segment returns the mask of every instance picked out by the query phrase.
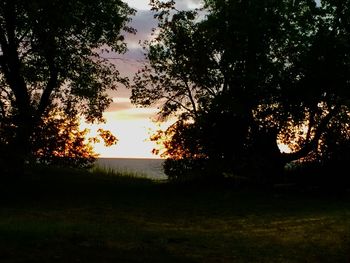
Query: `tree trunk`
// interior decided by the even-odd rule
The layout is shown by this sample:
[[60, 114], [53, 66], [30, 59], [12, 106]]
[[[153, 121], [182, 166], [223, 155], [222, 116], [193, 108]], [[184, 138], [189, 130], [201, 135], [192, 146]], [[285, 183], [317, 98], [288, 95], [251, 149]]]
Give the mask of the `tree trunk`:
[[16, 121], [16, 128], [15, 135], [12, 142], [10, 144], [9, 156], [9, 160], [8, 164], [10, 164], [10, 173], [15, 176], [23, 176], [25, 173], [26, 163], [28, 159], [31, 149], [30, 140], [33, 130], [34, 124], [32, 120], [33, 119], [30, 113], [23, 114], [19, 114], [19, 115]]

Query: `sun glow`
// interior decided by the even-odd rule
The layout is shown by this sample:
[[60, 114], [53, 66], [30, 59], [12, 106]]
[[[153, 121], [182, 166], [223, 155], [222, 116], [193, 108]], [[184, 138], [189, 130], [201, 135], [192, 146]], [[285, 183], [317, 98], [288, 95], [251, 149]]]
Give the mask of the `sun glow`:
[[[156, 131], [160, 129], [165, 130], [172, 122], [170, 121], [163, 123], [159, 123], [152, 121], [152, 116], [153, 118], [158, 110], [153, 108], [148, 109], [136, 108], [127, 108], [127, 109], [108, 111], [103, 114], [106, 120], [106, 124], [90, 124], [82, 123], [80, 128], [88, 128], [90, 131], [90, 136], [96, 136], [99, 128], [111, 131], [113, 135], [117, 137], [118, 143], [110, 147], [106, 147], [102, 142], [94, 144], [94, 151], [100, 155], [100, 157], [113, 158], [160, 158], [159, 156], [152, 154], [152, 149], [158, 147], [155, 142], [150, 141], [150, 136]], [[130, 103], [128, 99], [122, 99], [112, 99], [115, 104]]]
[[292, 152], [291, 148], [287, 145], [282, 143], [278, 143], [278, 147], [281, 152], [284, 153], [290, 153]]

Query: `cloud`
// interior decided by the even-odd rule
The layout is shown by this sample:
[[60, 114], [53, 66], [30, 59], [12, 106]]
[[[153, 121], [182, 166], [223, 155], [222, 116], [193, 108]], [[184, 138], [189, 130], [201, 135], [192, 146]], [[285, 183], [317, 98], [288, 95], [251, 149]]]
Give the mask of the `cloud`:
[[141, 47], [137, 48], [132, 48], [128, 50], [125, 54], [115, 54], [114, 57], [110, 58], [110, 62], [111, 60], [117, 67], [120, 72], [123, 76], [127, 76], [129, 77], [135, 73], [141, 68], [145, 61], [144, 53]]
[[[137, 34], [133, 34], [125, 33], [125, 41], [128, 47], [128, 52], [125, 54], [116, 56], [118, 57], [116, 58], [122, 61], [117, 63], [128, 64], [127, 69], [132, 70], [134, 74], [140, 66], [140, 62], [144, 61], [144, 53], [140, 43], [142, 43], [146, 40], [150, 40], [152, 36], [152, 29], [157, 27], [158, 22], [154, 17], [154, 12], [150, 11], [150, 6], [148, 6], [149, 0], [127, 0], [126, 2], [131, 6], [137, 8], [137, 12], [129, 25], [137, 30]], [[180, 10], [187, 10], [199, 7], [201, 6], [202, 0], [176, 0], [176, 7]]]
[[129, 98], [121, 97], [112, 97], [113, 102], [116, 103], [130, 103], [130, 99]]
[[111, 112], [110, 113], [114, 117], [111, 117], [120, 120], [137, 120], [135, 119], [143, 120], [147, 119], [147, 120], [155, 116], [158, 111], [158, 109], [152, 108], [135, 108], [135, 106], [131, 107], [128, 109]]
[[138, 63], [136, 64], [143, 63], [145, 60], [144, 51], [141, 46], [137, 47], [129, 48], [128, 51], [121, 57], [126, 61], [124, 62], [133, 63]]
[[[151, 37], [151, 29], [157, 27], [157, 21], [154, 17], [154, 12], [150, 11], [149, 0], [127, 0], [126, 2], [131, 6], [137, 9], [137, 13], [132, 19], [131, 23], [129, 25], [137, 30], [137, 35], [129, 34], [125, 34], [126, 40], [130, 47], [134, 48], [138, 45], [139, 41], [149, 40]], [[202, 0], [176, 0], [176, 8], [180, 10], [188, 10], [200, 7], [202, 4]]]
[[140, 10], [146, 10], [150, 8], [149, 5], [149, 0], [125, 0], [125, 1], [130, 7]]
[[[175, 0], [177, 8], [186, 9], [194, 8], [199, 6], [203, 1], [201, 0]], [[150, 9], [149, 2], [151, 1], [147, 0], [125, 0], [126, 3], [128, 3], [128, 5], [138, 10], [148, 10]]]
[[146, 40], [151, 39], [152, 29], [157, 27], [157, 21], [155, 20], [151, 11], [142, 10], [138, 10], [137, 14], [133, 18], [130, 26], [137, 30], [136, 34], [125, 33], [125, 41], [127, 45], [128, 51], [124, 54], [117, 54], [112, 52], [108, 54], [108, 56], [112, 62], [116, 65], [122, 76], [125, 76], [131, 78], [143, 65], [145, 61], [144, 50], [140, 44]]
[[176, 0], [176, 8], [180, 10], [188, 10], [198, 8], [202, 6], [203, 2], [202, 0]]
[[136, 35], [134, 35], [130, 34], [126, 35], [126, 41], [129, 42], [138, 43], [140, 39], [141, 41], [145, 40], [150, 39], [151, 35], [151, 29], [157, 27], [157, 21], [154, 17], [154, 13], [152, 11], [148, 10], [138, 10], [136, 14], [132, 19], [130, 26], [136, 29], [137, 31]]
[[[137, 12], [129, 25], [137, 30], [136, 34], [125, 33], [124, 37], [127, 44], [128, 50], [125, 54], [117, 54], [113, 52], [103, 54], [103, 56], [110, 59], [117, 67], [122, 77], [128, 77], [131, 81], [136, 72], [146, 63], [143, 50], [140, 44], [141, 43], [146, 40], [150, 40], [152, 36], [152, 29], [157, 27], [157, 21], [154, 17], [154, 12], [150, 11], [149, 0], [125, 0], [130, 6], [136, 8]], [[111, 104], [107, 111], [108, 113], [126, 111], [136, 107], [129, 102], [117, 101]], [[203, 0], [176, 0], [176, 8], [186, 10], [198, 7]], [[120, 85], [117, 91], [108, 91], [108, 94], [113, 97], [122, 97], [126, 98], [131, 95], [131, 91]], [[152, 114], [141, 112], [135, 113], [131, 114], [133, 118], [149, 118]], [[122, 118], [126, 117], [125, 113]]]
[[135, 107], [131, 102], [129, 98], [130, 97], [122, 97], [116, 96], [118, 97], [112, 97], [113, 102], [110, 105], [106, 112], [114, 112], [118, 111], [123, 113], [123, 116], [129, 115], [132, 116], [136, 114], [132, 113], [135, 111]]
[[116, 102], [118, 103], [112, 102], [114, 103], [111, 103], [106, 112], [113, 112], [117, 111], [126, 110], [133, 108], [132, 104], [129, 102]]

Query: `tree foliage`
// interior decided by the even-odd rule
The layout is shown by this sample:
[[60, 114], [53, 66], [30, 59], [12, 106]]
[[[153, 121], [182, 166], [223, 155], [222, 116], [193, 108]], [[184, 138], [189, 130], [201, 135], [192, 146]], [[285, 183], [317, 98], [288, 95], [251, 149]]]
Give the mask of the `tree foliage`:
[[92, 164], [98, 156], [98, 155], [94, 153], [91, 141], [86, 138], [88, 133], [88, 129], [81, 130], [79, 126], [79, 120], [76, 118], [67, 118], [63, 112], [52, 111], [49, 116], [43, 118], [41, 123], [36, 128], [31, 138], [32, 157], [36, 163], [70, 167], [77, 167], [82, 168], [91, 166]]
[[[80, 119], [75, 116], [68, 116], [62, 111], [58, 109], [51, 109], [41, 120], [39, 124], [35, 128], [30, 138], [30, 147], [31, 151], [27, 161], [34, 164], [50, 165], [77, 168], [90, 168], [93, 164], [98, 156], [94, 151], [93, 144], [103, 141], [106, 147], [108, 147], [116, 144], [118, 140], [109, 130], [98, 129], [98, 134], [91, 138], [89, 129], [81, 129], [80, 124]], [[1, 137], [0, 160], [6, 160], [6, 155], [12, 155], [10, 142], [14, 134], [11, 129], [1, 129]], [[13, 168], [3, 163], [0, 168], [2, 173], [9, 174]]]
[[[132, 98], [133, 102], [140, 105], [160, 104], [160, 115], [178, 114], [179, 121], [164, 132], [166, 152], [170, 158], [203, 158], [218, 163], [222, 172], [261, 174], [261, 180], [268, 182], [276, 181], [286, 163], [298, 160], [319, 160], [327, 155], [327, 148], [335, 147], [334, 138], [340, 138], [347, 145], [349, 117], [350, 49], [350, 26], [348, 1], [321, 1], [320, 6], [313, 0], [290, 1], [270, 0], [228, 1], [206, 0], [203, 9], [194, 11], [176, 11], [173, 1], [167, 2], [153, 1], [153, 8], [159, 21], [159, 27], [153, 40], [144, 44], [149, 64], [136, 75]], [[279, 142], [291, 147], [291, 153], [282, 153], [278, 146]]]
[[36, 0], [29, 1], [21, 0], [5, 0], [0, 3], [0, 116], [2, 128], [10, 126], [14, 134], [11, 144], [14, 152], [23, 160], [30, 150], [30, 138], [38, 124], [43, 122], [42, 118], [48, 115], [48, 109], [54, 107], [65, 113], [68, 119], [73, 116], [84, 115], [89, 122], [102, 120], [102, 113], [111, 101], [105, 92], [110, 89], [116, 89], [118, 83], [126, 83], [127, 79], [121, 77], [115, 66], [104, 57], [105, 52], [123, 52], [127, 49], [124, 42], [123, 32], [135, 32], [126, 25], [134, 11], [120, 0], [70, 0], [66, 1], [56, 0], [52, 1]]

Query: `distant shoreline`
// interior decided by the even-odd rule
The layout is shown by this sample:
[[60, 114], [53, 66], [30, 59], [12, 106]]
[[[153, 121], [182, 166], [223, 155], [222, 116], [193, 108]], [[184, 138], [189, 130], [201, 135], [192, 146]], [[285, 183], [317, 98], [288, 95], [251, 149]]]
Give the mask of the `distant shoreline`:
[[129, 159], [134, 160], [166, 160], [163, 158], [157, 158], [141, 157], [99, 157], [96, 159], [127, 159], [131, 160]]

